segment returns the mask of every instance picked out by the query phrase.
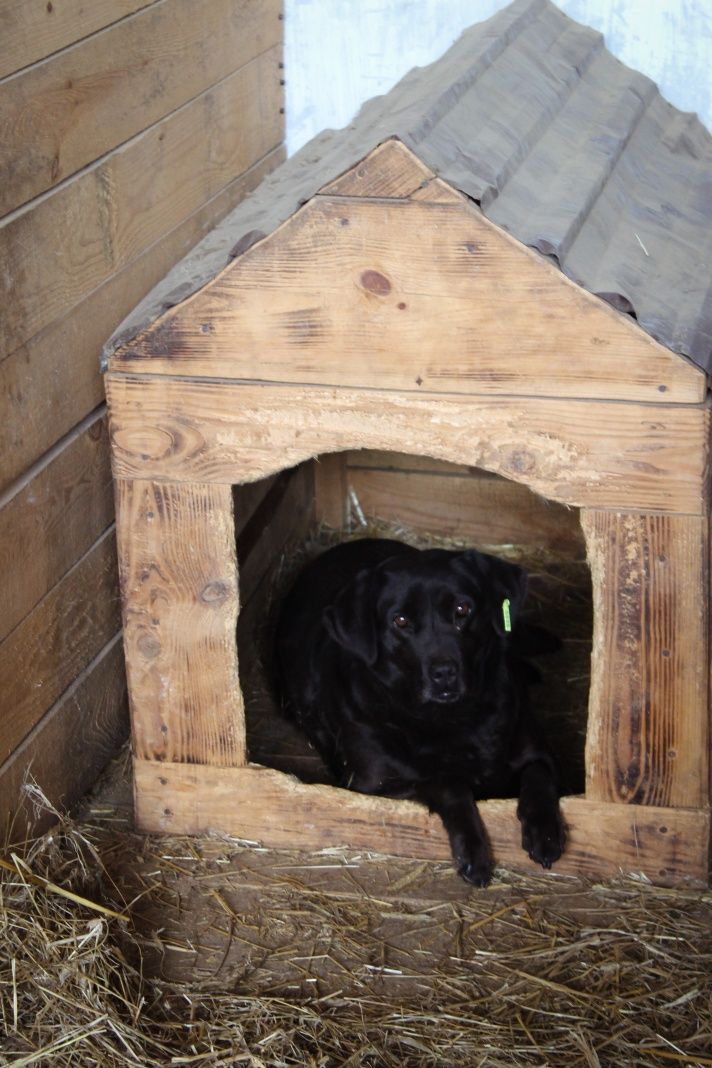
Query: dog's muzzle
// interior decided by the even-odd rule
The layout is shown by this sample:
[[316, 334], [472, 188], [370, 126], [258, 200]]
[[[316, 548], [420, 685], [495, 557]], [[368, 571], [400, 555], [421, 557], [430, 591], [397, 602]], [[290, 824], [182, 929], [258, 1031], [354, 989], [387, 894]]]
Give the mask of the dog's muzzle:
[[459, 669], [457, 664], [454, 660], [446, 658], [433, 659], [428, 668], [427, 677], [425, 681], [424, 694], [425, 699], [438, 703], [448, 704], [458, 700], [462, 696], [463, 688]]

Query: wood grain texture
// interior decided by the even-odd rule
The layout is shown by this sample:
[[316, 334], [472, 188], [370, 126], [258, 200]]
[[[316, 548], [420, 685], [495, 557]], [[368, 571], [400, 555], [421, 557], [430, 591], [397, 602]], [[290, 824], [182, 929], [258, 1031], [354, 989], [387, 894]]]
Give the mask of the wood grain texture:
[[468, 540], [485, 551], [503, 544], [515, 544], [521, 548], [544, 549], [581, 559], [585, 556], [585, 547], [577, 510], [564, 507], [537, 495], [519, 483], [495, 478], [479, 478], [469, 475], [453, 475], [406, 472], [349, 467], [348, 483], [366, 516], [399, 523], [406, 527]]
[[6, 311], [0, 322], [0, 350], [7, 355], [71, 309], [160, 238], [199, 209], [228, 183], [281, 142], [283, 121], [279, 108], [282, 93], [278, 67], [279, 49], [274, 47], [220, 83], [86, 170], [47, 197], [42, 198], [0, 223], [0, 259], [13, 265], [13, 271], [0, 274], [0, 302]]
[[336, 179], [320, 189], [320, 194], [351, 197], [407, 199], [435, 175], [408, 147], [392, 137], [374, 149], [369, 155]]
[[0, 78], [54, 53], [153, 3], [158, 0], [93, 0], [88, 4], [83, 0], [64, 0], [60, 3], [50, 3], [46, 0], [0, 0], [0, 24], [2, 31], [0, 38]]
[[257, 481], [233, 486], [233, 508], [235, 520], [236, 534], [240, 534], [260, 506], [279, 476], [275, 475]]
[[5, 760], [28, 734], [63, 692], [116, 633], [121, 626], [119, 606], [114, 532], [112, 527], [74, 566], [5, 639], [0, 645], [0, 692], [3, 702], [3, 713], [0, 717], [0, 760]]
[[55, 185], [185, 104], [269, 49], [281, 50], [280, 0], [169, 0], [150, 6], [36, 65], [0, 86], [0, 215], [5, 214]]
[[114, 370], [410, 390], [640, 400], [651, 402], [702, 402], [705, 394], [705, 375], [657, 343], [633, 322], [567, 279], [559, 270], [488, 221], [473, 207], [463, 204], [333, 199], [317, 196], [269, 238], [245, 252], [195, 296], [165, 314], [111, 359]]
[[40, 834], [54, 823], [54, 816], [45, 810], [37, 814], [22, 790], [27, 774], [37, 783], [54, 806], [65, 809], [80, 799], [128, 736], [129, 726], [126, 686], [121, 635], [117, 634], [99, 653], [63, 694], [0, 768], [0, 834], [11, 826], [13, 831], [3, 838], [4, 843], [22, 839], [25, 833]]
[[63, 317], [54, 321], [4, 360], [0, 359], [0, 493], [55, 443], [104, 400], [104, 388], [99, 366], [99, 356], [102, 345], [129, 312], [178, 260], [248, 193], [257, 186], [265, 175], [283, 160], [283, 148], [275, 148], [185, 219], [180, 222], [84, 298]]
[[[145, 831], [174, 834], [221, 831], [275, 847], [314, 849], [340, 845], [390, 854], [440, 860], [450, 859], [449, 846], [440, 820], [417, 803], [367, 796], [327, 786], [305, 785], [283, 773], [255, 766], [224, 769], [136, 760], [134, 765], [138, 826]], [[702, 885], [706, 884], [709, 828], [709, 812], [609, 804], [573, 797], [564, 799], [562, 806], [568, 827], [567, 849], [554, 871], [594, 877], [609, 876], [619, 871], [644, 872], [653, 882], [666, 885], [689, 881]], [[515, 813], [516, 801], [487, 801], [479, 805], [498, 862], [516, 869], [541, 872], [520, 849], [520, 832]]]
[[347, 494], [348, 488], [345, 453], [326, 453], [315, 458], [314, 469], [315, 519], [319, 522], [338, 530], [342, 529], [346, 526], [349, 510]]
[[0, 503], [0, 620], [0, 642], [17, 626], [114, 521], [113, 489], [105, 412], [103, 408], [81, 425], [34, 470], [28, 473], [22, 485], [10, 499]]
[[175, 485], [120, 481], [117, 486], [117, 528], [124, 623], [124, 636], [131, 708], [134, 753], [154, 761], [175, 760], [217, 765], [238, 765], [245, 761], [244, 718], [238, 679], [235, 631], [238, 611], [237, 573], [231, 487], [227, 486]]
[[471, 475], [483, 478], [494, 478], [498, 476], [476, 467], [439, 460], [432, 457], [393, 451], [384, 451], [372, 449], [363, 449], [345, 453], [347, 468], [364, 468], [396, 471], [397, 472], [423, 472], [433, 474], [456, 475]]
[[258, 385], [111, 374], [106, 376], [115, 471], [121, 477], [147, 477], [173, 480], [231, 482], [251, 481], [324, 452], [366, 448], [413, 452], [477, 466], [523, 483], [541, 495], [567, 504], [702, 514], [707, 506], [706, 459], [710, 411], [704, 408], [530, 398], [491, 398], [360, 390]]
[[438, 178], [433, 178], [415, 190], [411, 196], [411, 200], [433, 203], [454, 203], [467, 204], [467, 199], [464, 195], [444, 181]]
[[709, 647], [709, 550], [707, 517], [691, 516], [650, 516], [584, 511], [581, 519], [587, 540], [594, 596], [594, 628], [589, 718], [586, 753], [587, 797], [597, 800], [700, 808], [709, 805], [709, 723], [708, 700]]
[[241, 609], [249, 602], [264, 579], [279, 567], [284, 555], [304, 538], [314, 519], [314, 485], [313, 470], [311, 464], [304, 464], [277, 477], [269, 493], [244, 526], [236, 515], [240, 531], [237, 544]]

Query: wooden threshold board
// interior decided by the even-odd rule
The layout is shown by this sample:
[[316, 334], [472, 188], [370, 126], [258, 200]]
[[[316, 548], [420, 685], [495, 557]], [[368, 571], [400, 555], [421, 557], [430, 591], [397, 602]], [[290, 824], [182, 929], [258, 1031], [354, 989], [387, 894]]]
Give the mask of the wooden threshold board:
[[[441, 821], [417, 803], [359, 794], [334, 787], [303, 784], [290, 775], [257, 765], [238, 767], [218, 767], [134, 759], [134, 783], [137, 825], [144, 831], [171, 834], [199, 834], [218, 831], [273, 847], [307, 850], [338, 846], [433, 860], [448, 860], [451, 853]], [[643, 872], [656, 885], [706, 884], [710, 822], [708, 810], [671, 809], [592, 801], [579, 797], [563, 798], [562, 808], [569, 832], [565, 854], [555, 867], [555, 873], [600, 877], [623, 872]], [[515, 800], [496, 800], [479, 803], [497, 863], [520, 870], [542, 872], [521, 850]]]

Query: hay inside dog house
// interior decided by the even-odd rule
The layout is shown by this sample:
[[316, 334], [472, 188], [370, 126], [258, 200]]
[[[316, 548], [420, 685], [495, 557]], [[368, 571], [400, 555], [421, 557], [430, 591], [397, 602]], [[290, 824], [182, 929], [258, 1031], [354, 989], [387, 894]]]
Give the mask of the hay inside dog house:
[[[413, 71], [387, 95], [369, 102], [349, 129], [323, 133], [277, 170], [148, 297], [109, 345], [106, 356], [139, 826], [178, 834], [216, 829], [268, 844], [314, 848], [337, 844], [447, 860], [450, 851], [439, 820], [420, 806], [306, 783], [248, 760], [235, 634], [240, 598], [246, 611], [261, 568], [290, 531], [299, 537], [314, 516], [340, 523], [353, 467], [381, 464], [382, 492], [397, 514], [402, 486], [383, 456], [409, 454], [412, 470], [449, 461], [463, 483], [474, 467], [526, 497], [533, 529], [547, 508], [572, 517], [585, 542], [592, 580], [594, 614], [584, 793], [562, 800], [570, 840], [557, 870], [600, 874], [633, 869], [660, 883], [706, 879], [709, 837], [708, 588], [709, 414], [707, 378], [712, 359], [712, 139], [696, 119], [667, 105], [650, 80], [615, 61], [596, 32], [576, 24], [545, 0], [517, 0], [493, 18], [472, 28], [434, 65]], [[526, 868], [513, 799], [480, 805], [497, 860]], [[437, 528], [436, 503], [420, 497], [422, 525]]]

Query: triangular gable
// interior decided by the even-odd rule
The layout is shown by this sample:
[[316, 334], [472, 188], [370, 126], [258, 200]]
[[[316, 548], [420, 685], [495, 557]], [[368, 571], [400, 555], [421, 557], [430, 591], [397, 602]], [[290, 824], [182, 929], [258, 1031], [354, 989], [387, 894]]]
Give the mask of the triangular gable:
[[704, 399], [704, 374], [650, 338], [632, 321], [570, 281], [557, 268], [485, 218], [466, 198], [441, 181], [405, 146], [390, 140], [325, 188], [271, 235], [241, 255], [193, 297], [168, 312], [110, 359], [111, 370], [146, 372], [176, 374], [408, 390], [693, 402]]

